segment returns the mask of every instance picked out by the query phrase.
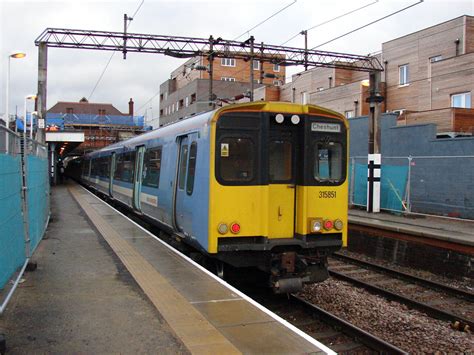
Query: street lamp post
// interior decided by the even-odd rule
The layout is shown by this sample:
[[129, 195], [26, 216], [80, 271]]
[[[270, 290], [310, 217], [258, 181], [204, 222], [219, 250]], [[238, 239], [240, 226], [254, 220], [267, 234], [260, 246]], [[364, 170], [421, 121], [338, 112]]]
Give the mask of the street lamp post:
[[[8, 55], [7, 66], [6, 91], [5, 111], [4, 118], [6, 127], [9, 128], [10, 121], [9, 116], [9, 98], [10, 76], [10, 60], [11, 58], [18, 59], [23, 58], [27, 55], [23, 52], [19, 51], [16, 51]], [[6, 138], [6, 149], [8, 153], [9, 147], [9, 136], [7, 133]]]
[[[23, 129], [24, 135], [24, 139], [26, 139], [27, 125], [27, 100], [34, 99], [32, 100], [36, 99], [36, 95], [29, 95], [25, 97], [24, 102], [24, 125]], [[31, 130], [33, 126], [31, 123]], [[31, 132], [30, 134], [30, 138], [32, 136]]]

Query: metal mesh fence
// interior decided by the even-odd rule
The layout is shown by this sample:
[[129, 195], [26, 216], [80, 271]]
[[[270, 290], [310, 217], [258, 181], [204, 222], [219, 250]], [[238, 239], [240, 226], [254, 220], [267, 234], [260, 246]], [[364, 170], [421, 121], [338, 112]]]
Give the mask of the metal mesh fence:
[[48, 174], [48, 169], [47, 148], [31, 140], [27, 140], [27, 148], [25, 158], [25, 171], [27, 191], [28, 220], [29, 236], [31, 243], [31, 253], [35, 250], [43, 235], [49, 215], [49, 194], [50, 188]]
[[[22, 208], [22, 192], [21, 157], [18, 153], [19, 142], [20, 140], [19, 136], [8, 130], [4, 127], [0, 125], [0, 289], [3, 287], [13, 273], [24, 263], [26, 256], [25, 252], [24, 231]], [[7, 153], [7, 143], [9, 148]]]
[[[382, 157], [381, 176], [381, 209], [385, 210], [444, 215], [455, 217], [474, 218], [474, 156], [420, 156], [398, 157]], [[349, 203], [354, 205], [367, 206], [367, 157], [351, 157], [349, 167], [350, 188]]]
[[47, 170], [48, 166], [47, 147], [27, 139], [23, 142], [20, 136], [0, 125], [0, 290], [4, 287], [12, 275], [24, 264], [38, 244], [44, 233], [49, 215], [49, 184]]

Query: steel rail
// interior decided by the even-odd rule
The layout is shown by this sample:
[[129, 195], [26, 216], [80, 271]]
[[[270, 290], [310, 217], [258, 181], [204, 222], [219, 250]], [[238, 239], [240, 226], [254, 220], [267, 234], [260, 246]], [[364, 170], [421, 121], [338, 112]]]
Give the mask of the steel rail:
[[442, 320], [449, 321], [453, 323], [458, 322], [469, 325], [470, 329], [474, 329], [474, 322], [458, 315], [434, 307], [427, 304], [401, 295], [383, 288], [354, 278], [339, 272], [329, 269], [329, 274], [341, 280], [346, 281], [363, 288], [371, 292], [382, 296], [388, 299], [399, 302], [408, 306], [419, 310], [434, 318]]
[[455, 296], [461, 297], [471, 302], [474, 302], [474, 293], [434, 281], [426, 279], [401, 271], [385, 266], [377, 264], [350, 256], [342, 254], [336, 252], [332, 254], [332, 257], [339, 260], [346, 261], [371, 269], [389, 274], [401, 279], [406, 279], [412, 282], [435, 289], [445, 291]]
[[299, 297], [291, 293], [290, 297], [290, 301], [302, 306], [306, 310], [312, 313], [313, 315], [336, 328], [341, 329], [343, 333], [349, 335], [364, 345], [380, 353], [399, 354], [408, 354], [407, 352], [391, 344], [348, 322], [343, 319], [336, 316]]

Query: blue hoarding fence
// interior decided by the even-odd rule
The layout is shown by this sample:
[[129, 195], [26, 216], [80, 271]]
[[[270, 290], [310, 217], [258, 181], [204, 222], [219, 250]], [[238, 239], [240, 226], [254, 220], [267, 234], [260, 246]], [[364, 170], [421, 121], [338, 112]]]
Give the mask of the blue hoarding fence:
[[[381, 176], [381, 209], [406, 213], [431, 214], [474, 219], [474, 155], [461, 155], [459, 156], [428, 156], [382, 157]], [[350, 157], [349, 172], [349, 205], [367, 206], [367, 157]]]
[[3, 312], [20, 279], [29, 259], [41, 240], [48, 224], [50, 207], [47, 147], [32, 140], [27, 139], [23, 140], [19, 135], [9, 130], [5, 126], [0, 126], [0, 291], [4, 288], [10, 279], [17, 273], [17, 277], [4, 301], [0, 300], [0, 314]]
[[[381, 185], [380, 208], [393, 211], [406, 211], [409, 207], [409, 178], [410, 162], [408, 157], [402, 158], [382, 157], [381, 172]], [[363, 206], [367, 206], [367, 184], [368, 164], [367, 157], [351, 157], [349, 169], [350, 187], [350, 204]]]

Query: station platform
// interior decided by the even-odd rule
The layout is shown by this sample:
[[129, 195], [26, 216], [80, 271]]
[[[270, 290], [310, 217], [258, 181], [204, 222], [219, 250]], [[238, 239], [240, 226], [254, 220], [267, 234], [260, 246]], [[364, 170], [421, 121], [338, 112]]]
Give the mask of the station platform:
[[328, 348], [270, 312], [186, 257], [182, 255], [74, 182], [52, 188], [52, 219], [46, 235], [33, 256], [39, 267], [35, 272], [27, 273], [6, 311], [0, 319], [0, 333], [6, 333], [8, 353], [130, 353], [261, 354], [334, 353]]
[[369, 213], [363, 210], [357, 209], [349, 209], [349, 229], [356, 226], [360, 226], [391, 231], [400, 234], [405, 234], [419, 237], [420, 242], [432, 240], [436, 240], [443, 242], [447, 245], [461, 245], [463, 250], [470, 250], [474, 254], [474, 221], [446, 218], [436, 216], [395, 214], [383, 212], [377, 213]]

